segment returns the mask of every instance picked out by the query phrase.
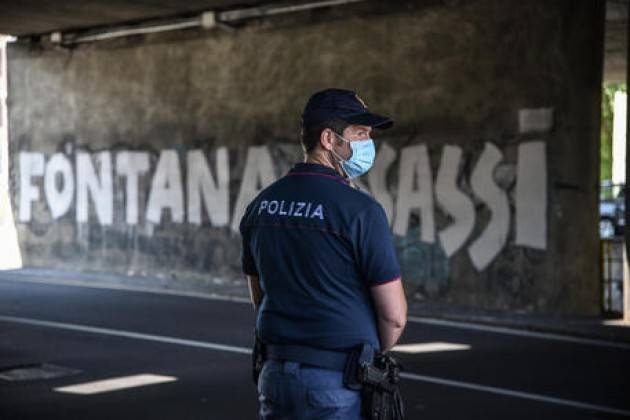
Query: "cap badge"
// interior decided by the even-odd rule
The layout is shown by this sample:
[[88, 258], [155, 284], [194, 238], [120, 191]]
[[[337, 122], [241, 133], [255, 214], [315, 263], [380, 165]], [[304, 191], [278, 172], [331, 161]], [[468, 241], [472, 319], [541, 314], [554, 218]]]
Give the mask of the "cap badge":
[[366, 104], [362, 99], [362, 98], [359, 97], [358, 94], [355, 94], [355, 98], [361, 103], [364, 108], [368, 108]]

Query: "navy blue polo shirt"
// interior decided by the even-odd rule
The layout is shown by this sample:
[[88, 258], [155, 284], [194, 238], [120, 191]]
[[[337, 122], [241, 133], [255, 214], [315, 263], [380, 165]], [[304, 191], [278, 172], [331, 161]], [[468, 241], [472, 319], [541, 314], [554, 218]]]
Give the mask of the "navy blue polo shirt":
[[243, 240], [242, 265], [246, 274], [258, 276], [264, 294], [257, 318], [257, 330], [264, 342], [276, 344], [299, 344], [318, 348], [347, 350], [363, 343], [370, 343], [376, 348], [380, 348], [374, 309], [369, 288], [400, 279], [400, 272], [386, 215], [381, 205], [370, 196], [352, 187], [332, 169], [319, 164], [299, 163], [294, 166], [287, 175], [263, 190], [248, 206], [239, 226]]

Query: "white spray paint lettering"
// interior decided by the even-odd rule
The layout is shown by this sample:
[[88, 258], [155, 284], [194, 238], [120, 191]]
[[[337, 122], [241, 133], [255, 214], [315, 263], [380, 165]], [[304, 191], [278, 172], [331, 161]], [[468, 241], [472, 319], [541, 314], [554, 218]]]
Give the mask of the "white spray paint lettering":
[[125, 219], [127, 224], [135, 226], [138, 222], [139, 182], [139, 177], [149, 171], [149, 154], [145, 152], [137, 152], [125, 151], [117, 154], [116, 161], [116, 171], [119, 176], [125, 177], [126, 205]]
[[[240, 186], [230, 220], [230, 174], [228, 150], [224, 147], [217, 148], [212, 166], [201, 150], [190, 150], [185, 155], [186, 182], [184, 186], [179, 155], [175, 150], [161, 150], [155, 169], [151, 172], [149, 152], [120, 150], [115, 157], [115, 174], [112, 167], [112, 152], [76, 152], [74, 175], [72, 160], [62, 153], [55, 153], [47, 160], [45, 154], [25, 151], [19, 153], [19, 220], [26, 223], [33, 219], [33, 205], [42, 198], [42, 188], [53, 220], [68, 215], [76, 194], [76, 222], [87, 223], [90, 212], [96, 215], [95, 222], [105, 226], [113, 223], [113, 180], [115, 175], [124, 181], [125, 224], [134, 225], [145, 222], [160, 224], [167, 209], [173, 222], [201, 225], [204, 211], [212, 227], [230, 226], [235, 233], [246, 205], [263, 189], [277, 179], [269, 150], [264, 145], [248, 148]], [[385, 143], [381, 146], [374, 167], [367, 177], [371, 192], [384, 207], [396, 235], [406, 236], [410, 228], [410, 220], [413, 214], [419, 215], [419, 239], [427, 243], [436, 243], [435, 208], [449, 217], [449, 223], [436, 233], [440, 245], [448, 258], [465, 248], [476, 270], [485, 270], [507, 244], [511, 215], [507, 193], [493, 179], [494, 170], [503, 160], [503, 154], [493, 143], [487, 143], [474, 166], [469, 180], [471, 193], [467, 195], [461, 187], [462, 148], [450, 145], [444, 146], [440, 163], [434, 183], [427, 147], [421, 144], [403, 148], [399, 153], [398, 186], [387, 187], [387, 173], [396, 160], [396, 151]], [[547, 190], [546, 155], [544, 141], [530, 141], [519, 145], [515, 194], [515, 245], [545, 250], [547, 246]], [[325, 208], [320, 203], [275, 199], [262, 201], [256, 213], [276, 216], [325, 219]], [[483, 230], [477, 237], [471, 237], [477, 218], [473, 200], [484, 205], [486, 215]], [[141, 177], [151, 177], [148, 192], [139, 190]], [[140, 207], [146, 195], [146, 208]]]
[[401, 160], [399, 169], [397, 202], [393, 230], [395, 234], [402, 236], [406, 235], [409, 225], [409, 220], [412, 209], [420, 209], [421, 240], [427, 243], [435, 243], [434, 211], [433, 200], [433, 186], [431, 170], [427, 148], [425, 145], [417, 145], [403, 148], [401, 152]]
[[474, 266], [480, 271], [484, 270], [487, 266], [499, 253], [506, 244], [510, 218], [508, 196], [493, 180], [493, 170], [502, 159], [502, 154], [492, 143], [486, 143], [485, 148], [471, 176], [470, 184], [474, 193], [487, 207], [492, 214], [485, 230], [472, 244], [467, 250]]
[[194, 150], [187, 153], [187, 166], [188, 170], [187, 183], [188, 211], [188, 222], [199, 225], [202, 221], [201, 211], [203, 202], [205, 206], [206, 213], [212, 225], [216, 227], [227, 226], [229, 222], [229, 167], [228, 152], [226, 147], [220, 147], [216, 152], [216, 178], [213, 177], [202, 150]]
[[[76, 220], [80, 223], [88, 222], [89, 208], [88, 196], [91, 196], [98, 222], [102, 225], [111, 225], [113, 221], [113, 179], [111, 159], [111, 152], [104, 151], [91, 155], [85, 152], [79, 152], [76, 154], [77, 182], [77, 197]], [[98, 176], [93, 163], [92, 156], [95, 158], [99, 172]]]
[[161, 224], [163, 209], [169, 209], [172, 222], [181, 223], [184, 219], [184, 205], [180, 164], [178, 157], [177, 152], [173, 150], [163, 150], [161, 152], [152, 182], [146, 212], [146, 219], [151, 222], [157, 224]]
[[516, 190], [516, 235], [515, 244], [542, 250], [547, 248], [547, 172], [545, 143], [541, 141], [521, 143], [518, 150], [519, 156]]
[[[49, 206], [53, 219], [58, 219], [67, 213], [71, 207], [75, 190], [74, 179], [71, 162], [63, 153], [56, 153], [51, 158], [46, 166], [44, 182], [44, 188], [47, 202]], [[61, 189], [57, 188], [59, 184], [58, 180], [61, 180]]]
[[31, 220], [32, 214], [32, 203], [39, 200], [40, 196], [40, 190], [32, 182], [33, 178], [43, 176], [45, 169], [45, 159], [43, 153], [27, 152], [20, 152], [19, 156], [20, 174], [20, 201], [19, 220], [23, 222], [27, 222]]
[[459, 170], [462, 152], [460, 147], [446, 145], [443, 150], [442, 159], [435, 185], [435, 190], [437, 202], [440, 206], [445, 214], [449, 215], [453, 220], [451, 224], [439, 232], [439, 240], [448, 258], [454, 255], [464, 244], [472, 232], [475, 222], [475, 212], [472, 200], [457, 187], [457, 177]]

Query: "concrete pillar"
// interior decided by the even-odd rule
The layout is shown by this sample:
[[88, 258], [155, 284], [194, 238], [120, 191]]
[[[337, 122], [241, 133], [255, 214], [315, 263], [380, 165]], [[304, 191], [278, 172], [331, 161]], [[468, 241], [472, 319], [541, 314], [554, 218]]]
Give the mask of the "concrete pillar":
[[[6, 109], [7, 89], [7, 80], [6, 49], [6, 39], [0, 34], [0, 193], [2, 193], [8, 189], [8, 121], [7, 123], [8, 114]], [[1, 220], [3, 213], [1, 212], [4, 207], [0, 206], [0, 220]]]
[[[628, 271], [628, 254], [630, 251], [630, 228], [628, 224], [630, 221], [629, 213], [630, 209], [630, 196], [626, 187], [625, 200], [625, 230], [624, 234], [625, 238], [624, 267], [623, 294], [624, 302], [623, 300], [624, 318], [625, 321], [630, 321], [630, 280]], [[630, 80], [630, 30], [627, 30], [626, 71], [626, 86]], [[628, 165], [628, 158], [630, 158], [630, 142], [627, 137], [630, 130], [626, 129], [626, 185], [630, 175], [630, 165]], [[627, 102], [626, 111], [626, 118], [628, 122], [629, 117], [630, 103]], [[630, 7], [628, 7], [628, 22], [630, 22]], [[630, 92], [626, 96], [626, 100], [630, 102]], [[627, 122], [626, 128], [630, 127], [630, 126]]]
[[627, 249], [627, 245], [626, 244], [623, 254], [624, 255], [623, 260], [623, 318], [624, 322], [630, 322], [630, 276], [629, 261]]
[[22, 266], [22, 262], [13, 215], [9, 190], [9, 168], [8, 145], [8, 123], [7, 100], [8, 93], [7, 80], [7, 63], [6, 46], [7, 38], [0, 35], [0, 249], [2, 249], [2, 254], [0, 258], [0, 269], [8, 269], [19, 268]]

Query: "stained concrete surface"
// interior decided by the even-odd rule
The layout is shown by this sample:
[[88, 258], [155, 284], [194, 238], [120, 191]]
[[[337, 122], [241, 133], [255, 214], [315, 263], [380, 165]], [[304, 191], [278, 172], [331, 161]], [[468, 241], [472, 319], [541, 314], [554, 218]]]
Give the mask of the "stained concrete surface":
[[[402, 157], [427, 152], [428, 162], [415, 164], [424, 177], [437, 178], [447, 146], [462, 153], [448, 197], [467, 197], [474, 212], [474, 226], [457, 253], [447, 257], [437, 234], [453, 224], [453, 216], [438, 203], [403, 215], [395, 240], [406, 286], [412, 299], [479, 309], [593, 317], [600, 311], [597, 221], [599, 118], [605, 10], [603, 2], [575, 1], [511, 3], [493, 0], [466, 2], [376, 2], [249, 22], [232, 31], [183, 31], [63, 49], [28, 43], [12, 44], [9, 49], [9, 109], [12, 194], [24, 266], [106, 271], [173, 280], [173, 285], [210, 291], [214, 279], [242, 282], [238, 261], [240, 242], [235, 231], [242, 197], [284, 173], [296, 158], [300, 113], [308, 95], [319, 89], [334, 86], [356, 89], [373, 110], [395, 117], [394, 131], [374, 135], [393, 150], [376, 179], [385, 201], [396, 204], [412, 198], [420, 204], [419, 194], [399, 194]], [[227, 147], [229, 223], [214, 227], [205, 216], [199, 226], [165, 208], [159, 223], [147, 222], [146, 210], [161, 156], [175, 153], [181, 182], [175, 182], [186, 199], [187, 153], [202, 151], [216, 180], [221, 172], [214, 161], [221, 147]], [[516, 225], [525, 212], [518, 212], [519, 147], [532, 142], [544, 146], [544, 155], [535, 163], [544, 173], [545, 198], [529, 204], [545, 213], [540, 244], [532, 247], [518, 243]], [[78, 183], [88, 177], [76, 159], [87, 152], [96, 173], [111, 162], [112, 191], [92, 194], [79, 206], [78, 192], [68, 206], [53, 190], [51, 199], [45, 194], [44, 175], [27, 175], [28, 163], [42, 159], [47, 169], [54, 155], [69, 162], [66, 167]], [[148, 157], [149, 170], [138, 178], [139, 223], [126, 224], [127, 197], [124, 178], [115, 169], [119, 153], [136, 152]], [[505, 231], [483, 246], [500, 248], [486, 267], [477, 267], [471, 260], [470, 249], [500, 214]], [[552, 124], [542, 131], [522, 131], [518, 120], [522, 110], [551, 110]], [[475, 189], [473, 176], [487, 150], [501, 157]], [[501, 205], [490, 206], [478, 189], [494, 191]], [[40, 197], [20, 205], [29, 184]], [[112, 204], [111, 224], [96, 212]], [[433, 216], [436, 236], [421, 237]], [[53, 218], [51, 207], [67, 210]], [[209, 201], [226, 202], [212, 195]]]

